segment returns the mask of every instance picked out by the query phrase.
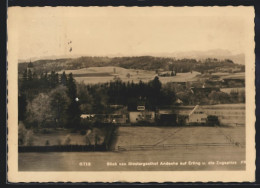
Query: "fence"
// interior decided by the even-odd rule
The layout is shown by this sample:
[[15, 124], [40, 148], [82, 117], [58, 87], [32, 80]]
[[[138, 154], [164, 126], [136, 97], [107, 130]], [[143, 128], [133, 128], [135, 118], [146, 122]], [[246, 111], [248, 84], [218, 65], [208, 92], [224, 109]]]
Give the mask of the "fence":
[[182, 148], [186, 149], [190, 148], [207, 147], [231, 147], [238, 146], [237, 144], [233, 143], [197, 143], [195, 144], [171, 144], [153, 145], [136, 145], [122, 146], [118, 146], [118, 151], [134, 151], [151, 150], [160, 150], [173, 149]]
[[65, 145], [59, 146], [55, 145], [57, 146], [19, 146], [18, 149], [19, 152], [79, 152], [96, 151], [107, 151], [107, 147], [106, 149], [105, 145]]
[[219, 132], [232, 144], [236, 145], [236, 146], [244, 148], [245, 147], [245, 143], [236, 142], [232, 137], [226, 134], [220, 129], [218, 127]]

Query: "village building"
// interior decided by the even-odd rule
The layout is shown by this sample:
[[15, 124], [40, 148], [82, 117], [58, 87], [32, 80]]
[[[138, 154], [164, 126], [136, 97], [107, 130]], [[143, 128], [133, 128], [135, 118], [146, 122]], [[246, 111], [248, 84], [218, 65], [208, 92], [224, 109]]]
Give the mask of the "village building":
[[128, 118], [128, 113], [127, 108], [122, 105], [110, 105], [111, 111], [111, 113], [107, 114], [81, 114], [81, 119], [86, 119], [92, 121], [99, 121], [103, 123], [123, 124], [125, 124], [129, 121]]
[[81, 114], [80, 118], [83, 119], [89, 119], [94, 118], [95, 115], [93, 114]]
[[144, 110], [142, 111], [130, 111], [129, 114], [129, 119], [130, 123], [136, 123], [146, 121], [144, 122], [154, 123], [155, 121], [155, 112], [153, 111]]
[[196, 105], [193, 110], [189, 113], [188, 118], [188, 124], [190, 125], [195, 124], [199, 124], [201, 125], [206, 124], [207, 120], [207, 114], [205, 114], [205, 113], [201, 108], [200, 110], [199, 105]]
[[183, 101], [178, 98], [177, 98], [175, 102], [173, 103], [176, 105], [182, 105], [183, 103]]
[[208, 114], [204, 112], [206, 110], [198, 105], [194, 106], [177, 106], [162, 109], [157, 110], [159, 111], [154, 111], [146, 110], [144, 106], [138, 106], [137, 111], [128, 111], [124, 108], [121, 109], [110, 114], [82, 114], [80, 118], [85, 119], [92, 121], [99, 121], [105, 123], [110, 123], [122, 125], [126, 125], [130, 123], [132, 124], [136, 124], [141, 122], [154, 123], [156, 122], [158, 126], [174, 126], [197, 125], [206, 125], [208, 118]]
[[169, 109], [160, 109], [158, 112], [157, 118], [158, 126], [175, 126], [179, 125], [177, 123], [177, 114], [174, 113], [173, 110]]
[[103, 123], [107, 123], [122, 124], [126, 124], [128, 119], [126, 114], [81, 114], [81, 119], [84, 119], [92, 121], [99, 121]]
[[190, 106], [183, 106], [177, 107], [177, 106], [171, 109], [163, 109], [159, 110], [158, 115], [158, 122], [159, 126], [165, 126], [165, 125], [169, 126], [173, 126], [196, 125], [204, 125], [207, 123], [207, 119], [208, 115], [199, 107], [199, 105], [194, 106], [196, 107]]

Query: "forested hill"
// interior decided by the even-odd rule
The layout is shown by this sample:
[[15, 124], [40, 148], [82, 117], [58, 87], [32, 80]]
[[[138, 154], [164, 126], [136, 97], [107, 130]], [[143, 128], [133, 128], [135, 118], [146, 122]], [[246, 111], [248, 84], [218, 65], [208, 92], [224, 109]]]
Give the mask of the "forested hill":
[[[228, 68], [243, 67], [243, 65], [234, 64], [232, 60], [225, 60], [211, 59], [209, 58], [204, 60], [188, 59], [182, 59], [168, 58], [148, 56], [139, 56], [137, 57], [90, 57], [70, 58], [50, 60], [39, 60], [32, 62], [35, 72], [45, 72], [65, 70], [78, 69], [90, 67], [94, 67], [115, 66], [124, 68], [129, 69], [156, 70], [162, 70], [166, 71], [169, 70], [173, 70], [179, 72], [187, 72], [193, 70], [201, 72], [206, 70], [210, 70], [218, 67], [223, 68]], [[25, 70], [28, 65], [28, 61], [23, 63], [19, 63], [19, 73], [21, 73]]]

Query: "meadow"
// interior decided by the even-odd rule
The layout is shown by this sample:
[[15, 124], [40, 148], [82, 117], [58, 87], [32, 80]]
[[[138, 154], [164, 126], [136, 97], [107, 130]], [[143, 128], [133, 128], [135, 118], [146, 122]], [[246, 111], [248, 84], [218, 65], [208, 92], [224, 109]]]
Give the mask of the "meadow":
[[[200, 126], [196, 127], [119, 127], [117, 135], [117, 140], [115, 150], [118, 146], [141, 145], [183, 144], [198, 143], [232, 143], [226, 146], [202, 147], [183, 147], [161, 150], [118, 151], [106, 152], [62, 152], [40, 153], [19, 153], [19, 170], [22, 171], [119, 171], [158, 170], [162, 171], [207, 170], [244, 170], [246, 165], [242, 162], [245, 160], [245, 148], [236, 146], [231, 142], [237, 142], [241, 144], [245, 143], [245, 127], [205, 127]], [[161, 162], [176, 163], [186, 163], [186, 165], [171, 165], [139, 166], [127, 165], [132, 162], [146, 163], [151, 162], [161, 164]], [[89, 166], [81, 166], [80, 162], [86, 162], [90, 164]], [[109, 162], [118, 164], [115, 166], [108, 165]], [[120, 166], [119, 163], [125, 163], [126, 165]], [[200, 165], [203, 161], [206, 165]], [[208, 165], [212, 162], [216, 165]]]
[[[71, 73], [75, 76], [74, 77], [77, 82], [82, 82], [86, 84], [91, 84], [104, 83], [109, 81], [113, 81], [115, 77], [119, 78], [124, 82], [131, 82], [138, 83], [141, 79], [141, 81], [146, 82], [150, 81], [154, 79], [154, 77], [158, 75], [153, 71], [137, 69], [127, 69], [119, 67], [115, 67], [111, 66], [112, 67], [92, 67], [74, 70], [65, 70], [66, 75], [67, 74]], [[177, 76], [161, 77], [159, 75], [159, 78], [162, 83], [173, 82], [182, 82], [191, 81], [197, 78], [195, 77], [201, 73], [193, 71], [191, 74], [191, 72], [185, 73], [177, 73]], [[62, 74], [63, 71], [58, 72]]]
[[230, 143], [230, 142], [225, 135], [227, 135], [234, 139], [237, 142], [243, 144], [245, 143], [245, 127], [219, 127], [197, 126], [188, 126], [184, 127], [119, 127], [118, 133], [118, 137], [116, 147], [120, 146], [139, 145], [151, 145], [174, 144], [189, 144], [210, 143]]

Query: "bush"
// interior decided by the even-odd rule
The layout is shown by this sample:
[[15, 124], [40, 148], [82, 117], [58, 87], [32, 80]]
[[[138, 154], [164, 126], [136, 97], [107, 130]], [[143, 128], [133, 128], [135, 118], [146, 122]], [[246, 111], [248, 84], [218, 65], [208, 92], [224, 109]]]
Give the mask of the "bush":
[[33, 134], [33, 133], [30, 129], [28, 132], [27, 130], [26, 139], [26, 144], [29, 146], [33, 146], [34, 139]]
[[32, 130], [27, 130], [23, 124], [19, 124], [18, 133], [18, 145], [23, 145], [32, 146], [34, 141], [33, 133]]
[[18, 145], [24, 145], [26, 141], [26, 137], [27, 131], [24, 125], [25, 124], [19, 123], [18, 128]]

